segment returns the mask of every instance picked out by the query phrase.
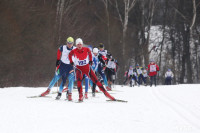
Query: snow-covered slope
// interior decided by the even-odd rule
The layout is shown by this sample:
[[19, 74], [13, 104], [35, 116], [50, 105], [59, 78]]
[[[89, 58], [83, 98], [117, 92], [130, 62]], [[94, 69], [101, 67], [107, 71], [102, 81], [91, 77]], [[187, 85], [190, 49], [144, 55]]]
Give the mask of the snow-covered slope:
[[[48, 98], [27, 98], [27, 96], [37, 95], [47, 89], [45, 88], [33, 88], [17, 87], [0, 89], [0, 132], [3, 133], [200, 133], [200, 85], [177, 85], [175, 86], [171, 86], [143, 87], [145, 86], [137, 87], [125, 87], [117, 86], [110, 92], [115, 98], [128, 100], [128, 103], [112, 102], [107, 102], [105, 96], [101, 93], [97, 93], [95, 99], [89, 92], [89, 98], [82, 103], [78, 103], [65, 101], [65, 92], [60, 101], [55, 100], [56, 94], [50, 94]], [[73, 97], [74, 101], [78, 99], [78, 95], [77, 90], [73, 90]], [[52, 91], [57, 91], [54, 87]]]

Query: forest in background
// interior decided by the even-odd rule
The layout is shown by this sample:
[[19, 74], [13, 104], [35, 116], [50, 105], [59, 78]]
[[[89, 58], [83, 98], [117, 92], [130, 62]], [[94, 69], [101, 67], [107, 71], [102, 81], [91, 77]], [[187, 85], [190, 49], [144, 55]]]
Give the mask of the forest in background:
[[[98, 48], [99, 43], [103, 43], [107, 49], [119, 63], [118, 79], [117, 81], [120, 85], [124, 79], [123, 75], [126, 69], [131, 65], [139, 64], [142, 66], [147, 66], [150, 58], [154, 58], [159, 66], [161, 66], [158, 79], [160, 84], [163, 84], [164, 72], [170, 67], [175, 75], [174, 83], [200, 83], [200, 31], [200, 0], [27, 0], [0, 0], [0, 57], [1, 61], [0, 66], [0, 87], [17, 86], [48, 86], [48, 85], [54, 74], [57, 50], [60, 45], [65, 44], [67, 36], [71, 36], [75, 39], [79, 37], [82, 38], [84, 43]], [[162, 34], [162, 39], [158, 42], [154, 42], [151, 36], [153, 26], [158, 26]], [[151, 54], [156, 51], [160, 51], [152, 57]]]

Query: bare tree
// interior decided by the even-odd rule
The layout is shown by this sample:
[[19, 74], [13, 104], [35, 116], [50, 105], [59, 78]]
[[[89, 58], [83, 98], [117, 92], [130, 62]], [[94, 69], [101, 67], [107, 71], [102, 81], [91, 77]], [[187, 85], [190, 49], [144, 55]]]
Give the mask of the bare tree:
[[69, 13], [70, 10], [81, 1], [66, 0], [58, 0], [57, 5], [56, 17], [55, 32], [55, 42], [59, 44], [61, 41], [61, 33], [63, 20], [63, 16]]
[[139, 1], [141, 13], [139, 24], [140, 26], [139, 36], [138, 34], [140, 41], [141, 49], [141, 53], [143, 53], [142, 55], [144, 62], [145, 65], [147, 65], [149, 61], [149, 54], [150, 54], [152, 50], [153, 49], [149, 50], [150, 33], [151, 28], [156, 7], [157, 3], [157, 0], [150, 0], [148, 1], [142, 0]]
[[103, 2], [105, 9], [104, 7], [105, 11], [105, 14], [106, 18], [102, 17], [96, 12], [95, 13], [96, 17], [104, 24], [106, 25], [107, 29], [107, 38], [108, 42], [106, 43], [108, 43], [107, 47], [108, 45], [107, 49], [109, 49], [111, 46], [111, 34], [110, 25], [110, 21], [109, 6], [109, 0], [100, 0]]
[[121, 22], [122, 28], [123, 29], [122, 36], [122, 54], [124, 58], [125, 54], [125, 50], [126, 42], [125, 43], [127, 29], [128, 25], [129, 14], [130, 12], [133, 8], [136, 2], [136, 0], [123, 0], [124, 6], [124, 11], [122, 12], [120, 12], [119, 6], [119, 2], [116, 0], [115, 3], [115, 7], [116, 7], [120, 22]]

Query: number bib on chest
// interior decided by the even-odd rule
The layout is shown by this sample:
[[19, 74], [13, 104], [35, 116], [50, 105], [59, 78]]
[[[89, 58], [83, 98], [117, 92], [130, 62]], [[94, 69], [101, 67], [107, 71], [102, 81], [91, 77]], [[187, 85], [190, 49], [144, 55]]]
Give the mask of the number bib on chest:
[[79, 66], [83, 66], [87, 64], [87, 61], [85, 60], [79, 60], [78, 63]]
[[156, 70], [156, 65], [150, 65], [150, 72], [155, 72]]

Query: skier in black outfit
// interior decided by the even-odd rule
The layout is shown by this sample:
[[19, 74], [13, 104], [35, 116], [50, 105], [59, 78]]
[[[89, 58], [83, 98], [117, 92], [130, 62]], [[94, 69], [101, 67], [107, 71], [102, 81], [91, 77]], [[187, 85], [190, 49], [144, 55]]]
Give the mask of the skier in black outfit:
[[130, 80], [130, 87], [134, 86], [132, 82], [132, 80], [136, 80], [134, 81], [137, 82], [139, 85], [139, 81], [138, 83], [135, 73], [136, 74], [135, 68], [134, 70], [132, 66], [131, 67], [130, 65], [129, 70], [126, 71], [126, 78], [124, 82], [124, 86], [126, 84], [127, 80]]

